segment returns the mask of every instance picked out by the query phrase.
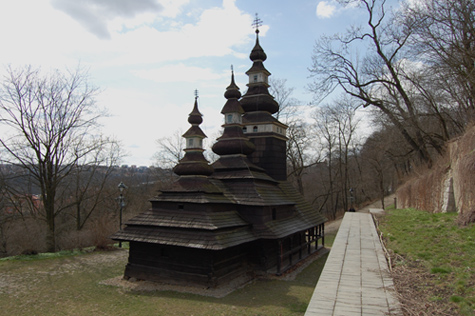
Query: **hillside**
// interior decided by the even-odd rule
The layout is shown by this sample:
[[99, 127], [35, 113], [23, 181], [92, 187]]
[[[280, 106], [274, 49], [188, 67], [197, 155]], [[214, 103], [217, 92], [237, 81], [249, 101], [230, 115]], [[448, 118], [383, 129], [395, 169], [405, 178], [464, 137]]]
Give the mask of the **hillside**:
[[401, 186], [397, 189], [398, 208], [406, 208], [410, 207], [435, 213], [442, 212], [459, 212], [458, 222], [463, 225], [475, 221], [475, 126], [471, 126], [465, 134], [453, 140], [447, 144], [445, 155], [438, 160], [433, 168], [429, 170], [419, 170]]

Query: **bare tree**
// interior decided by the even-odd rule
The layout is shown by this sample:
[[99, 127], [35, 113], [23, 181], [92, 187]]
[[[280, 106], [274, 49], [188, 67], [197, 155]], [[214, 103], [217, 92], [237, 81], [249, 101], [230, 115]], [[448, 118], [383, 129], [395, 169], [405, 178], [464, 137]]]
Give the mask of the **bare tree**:
[[294, 91], [294, 87], [287, 87], [287, 79], [274, 78], [270, 78], [269, 81], [270, 86], [269, 91], [279, 105], [279, 111], [273, 115], [279, 120], [283, 120], [285, 124], [290, 124], [293, 118], [295, 118], [297, 114], [297, 105], [299, 102], [296, 98], [292, 97]]
[[183, 136], [182, 138], [183, 133], [180, 129], [174, 132], [172, 136], [164, 137], [157, 140], [158, 150], [154, 156], [157, 166], [164, 168], [172, 168], [183, 158], [184, 154], [185, 142]]
[[287, 79], [274, 78], [269, 80], [270, 88], [270, 94], [273, 95], [276, 101], [279, 105], [279, 111], [273, 115], [288, 126], [287, 133], [288, 140], [286, 149], [288, 168], [287, 176], [295, 181], [298, 189], [302, 195], [305, 193], [303, 182], [303, 178], [306, 169], [320, 162], [319, 156], [320, 152], [312, 135], [312, 130], [310, 126], [300, 114], [298, 109], [300, 101], [293, 97], [294, 87], [287, 87]]
[[361, 189], [363, 194], [369, 199], [379, 198], [384, 209], [384, 197], [397, 187], [398, 175], [398, 168], [404, 167], [406, 160], [404, 157], [404, 151], [409, 149], [406, 143], [394, 136], [394, 129], [387, 128], [380, 131], [375, 131], [366, 141], [360, 152], [362, 167], [364, 170], [362, 177], [362, 185]]
[[114, 197], [110, 194], [116, 194], [115, 190], [111, 192], [107, 189], [112, 185], [115, 189], [116, 183], [111, 183], [113, 174], [121, 158], [120, 147], [118, 143], [112, 140], [99, 138], [92, 141], [103, 144], [99, 149], [77, 162], [75, 166], [72, 168], [70, 176], [67, 180], [67, 189], [62, 191], [65, 198], [57, 199], [62, 202], [58, 206], [58, 211], [67, 210], [73, 210], [76, 223], [76, 229], [81, 230], [93, 214], [106, 203]]
[[356, 105], [353, 100], [343, 95], [340, 99], [316, 109], [313, 115], [315, 122], [316, 137], [320, 138], [323, 144], [322, 149], [326, 162], [327, 170], [327, 175], [320, 180], [325, 186], [324, 190], [327, 195], [320, 195], [320, 198], [325, 197], [325, 202], [329, 204], [325, 208], [327, 213], [330, 217], [334, 217], [339, 210], [344, 210], [348, 209], [350, 188], [353, 188], [356, 183], [358, 183], [358, 179], [353, 179], [353, 175], [357, 175], [359, 172], [351, 170], [359, 167], [354, 160], [353, 154], [356, 150], [358, 144], [355, 142], [358, 126], [360, 119], [355, 117]]
[[475, 58], [475, 4], [473, 0], [428, 0], [404, 3], [400, 22], [407, 30], [413, 34], [409, 42], [413, 54], [430, 66], [432, 80], [439, 82], [438, 89], [447, 92], [450, 97], [450, 102], [458, 105], [456, 109], [461, 111], [460, 120], [465, 123], [475, 115], [475, 66], [474, 62]]
[[[338, 134], [337, 129], [328, 112], [321, 108], [317, 108], [314, 113], [314, 115], [316, 134], [322, 141], [322, 145], [323, 157], [325, 157], [327, 175], [325, 180], [322, 179], [323, 189], [324, 193], [319, 196], [324, 199], [325, 207], [324, 206], [325, 211], [330, 217], [334, 218], [338, 210], [337, 201], [337, 191], [335, 181], [336, 175], [334, 165]], [[315, 204], [318, 201], [314, 201]]]
[[88, 164], [90, 158], [95, 157], [97, 152], [101, 152], [110, 141], [99, 137], [98, 119], [106, 114], [99, 110], [95, 102], [98, 89], [89, 85], [86, 72], [79, 70], [63, 73], [57, 70], [46, 75], [30, 66], [16, 69], [8, 68], [7, 73], [2, 82], [0, 100], [0, 123], [9, 130], [0, 140], [3, 151], [0, 159], [2, 163], [19, 166], [29, 174], [39, 188], [44, 213], [42, 215], [47, 224], [46, 243], [48, 251], [56, 251], [56, 226], [55, 219], [64, 208], [59, 207], [58, 199], [63, 197], [63, 185], [67, 185], [67, 180], [80, 164]]
[[[320, 95], [326, 96], [337, 87], [358, 100], [365, 106], [373, 106], [379, 109], [393, 125], [397, 127], [402, 136], [413, 149], [420, 159], [428, 165], [432, 164], [432, 158], [428, 145], [432, 136], [430, 133], [424, 133], [424, 126], [420, 118], [426, 116], [414, 101], [413, 92], [409, 85], [407, 72], [413, 65], [408, 64], [407, 42], [411, 35], [410, 28], [401, 29], [386, 11], [384, 0], [363, 0], [359, 1], [341, 1], [345, 3], [357, 3], [367, 12], [367, 22], [365, 27], [355, 27], [348, 29], [345, 35], [323, 36], [315, 45], [312, 63], [311, 72], [315, 79], [311, 89]], [[356, 52], [366, 49], [367, 53], [362, 56]]]
[[336, 101], [326, 108], [325, 110], [336, 128], [337, 135], [338, 159], [339, 189], [342, 193], [343, 208], [348, 210], [348, 194], [349, 190], [352, 186], [349, 169], [350, 167], [350, 155], [356, 145], [354, 141], [357, 128], [360, 120], [355, 117], [355, 112], [357, 107], [350, 98], [343, 96], [340, 100]]
[[303, 181], [303, 176], [306, 169], [320, 162], [319, 156], [320, 152], [318, 148], [316, 148], [314, 139], [309, 125], [300, 120], [294, 120], [289, 126], [287, 133], [288, 140], [286, 153], [287, 153], [288, 172], [287, 176], [294, 179], [297, 185], [299, 191], [303, 196], [305, 192]]

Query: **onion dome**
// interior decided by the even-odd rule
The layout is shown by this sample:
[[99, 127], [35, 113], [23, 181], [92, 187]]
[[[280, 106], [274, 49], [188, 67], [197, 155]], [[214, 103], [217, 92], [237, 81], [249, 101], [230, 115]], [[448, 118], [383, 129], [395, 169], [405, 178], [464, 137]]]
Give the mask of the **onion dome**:
[[231, 84], [228, 86], [224, 95], [227, 100], [221, 112], [225, 117], [225, 123], [222, 125], [224, 129], [223, 134], [212, 147], [213, 152], [219, 155], [230, 155], [241, 154], [248, 155], [254, 151], [255, 147], [244, 134], [242, 130], [243, 127], [242, 122], [242, 115], [244, 111], [238, 99], [241, 95], [238, 87], [234, 81], [234, 74], [232, 71]]
[[252, 67], [245, 73], [249, 76], [248, 90], [241, 100], [241, 105], [245, 112], [260, 111], [268, 112], [271, 114], [277, 113], [280, 107], [268, 90], [269, 85], [268, 82], [268, 78], [271, 74], [264, 66], [263, 62], [268, 58], [259, 43], [259, 31], [257, 27], [261, 21], [256, 18], [256, 43], [250, 55], [250, 58], [253, 63]]
[[188, 120], [189, 123], [193, 125], [199, 125], [203, 122], [202, 115], [199, 111], [198, 109], [197, 98], [198, 98], [196, 95], [194, 106], [192, 111], [189, 115]]
[[262, 48], [259, 43], [259, 36], [258, 38], [259, 31], [260, 30], [256, 29], [256, 42], [254, 48], [253, 48], [249, 57], [250, 57], [251, 61], [259, 61], [263, 62], [264, 61], [267, 59], [267, 56]]
[[212, 174], [214, 170], [213, 169], [203, 155], [204, 150], [203, 147], [203, 140], [206, 136], [199, 126], [202, 122], [202, 115], [199, 111], [197, 101], [198, 97], [196, 94], [194, 107], [188, 118], [188, 122], [192, 125], [183, 135], [186, 141], [185, 155], [173, 169], [174, 173], [180, 176], [208, 176]]
[[241, 96], [240, 90], [238, 86], [235, 83], [233, 70], [232, 69], [231, 84], [226, 88], [226, 92], [224, 93], [224, 97], [229, 100], [230, 99], [239, 99]]

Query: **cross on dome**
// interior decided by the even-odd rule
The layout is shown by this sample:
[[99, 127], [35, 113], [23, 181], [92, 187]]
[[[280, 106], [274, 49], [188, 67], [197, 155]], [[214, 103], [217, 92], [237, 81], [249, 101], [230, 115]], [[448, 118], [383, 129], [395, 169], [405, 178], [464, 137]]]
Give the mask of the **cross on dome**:
[[261, 25], [262, 27], [262, 20], [258, 17], [258, 13], [256, 13], [255, 16], [256, 16], [252, 24], [252, 26], [257, 30], [254, 32], [259, 33], [259, 29], [258, 29]]

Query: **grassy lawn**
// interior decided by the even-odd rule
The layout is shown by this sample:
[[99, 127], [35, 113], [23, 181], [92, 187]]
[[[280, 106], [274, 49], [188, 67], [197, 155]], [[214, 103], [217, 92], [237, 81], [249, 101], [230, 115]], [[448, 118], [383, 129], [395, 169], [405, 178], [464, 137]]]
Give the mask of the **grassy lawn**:
[[[222, 298], [217, 298], [167, 291], [139, 292], [118, 287], [101, 285], [101, 281], [122, 275], [127, 259], [127, 253], [121, 249], [116, 251], [56, 256], [24, 256], [10, 260], [0, 260], [0, 314], [7, 315], [162, 315], [303, 315], [306, 309], [326, 259], [326, 255], [315, 261], [302, 271], [293, 281], [275, 280], [258, 280]], [[331, 242], [330, 236], [327, 244]]]
[[[408, 279], [402, 285], [410, 295], [428, 295], [424, 298], [428, 301], [427, 305], [421, 304], [417, 297], [412, 298], [426, 311], [429, 305], [439, 305], [433, 308], [440, 310], [456, 311], [459, 315], [475, 315], [475, 224], [467, 227], [459, 227], [456, 223], [457, 214], [451, 213], [441, 213], [435, 214], [409, 209], [404, 210], [391, 210], [380, 221], [380, 229], [383, 233], [388, 248], [395, 252], [395, 271], [402, 271]], [[412, 277], [407, 277], [412, 272], [416, 272]]]

